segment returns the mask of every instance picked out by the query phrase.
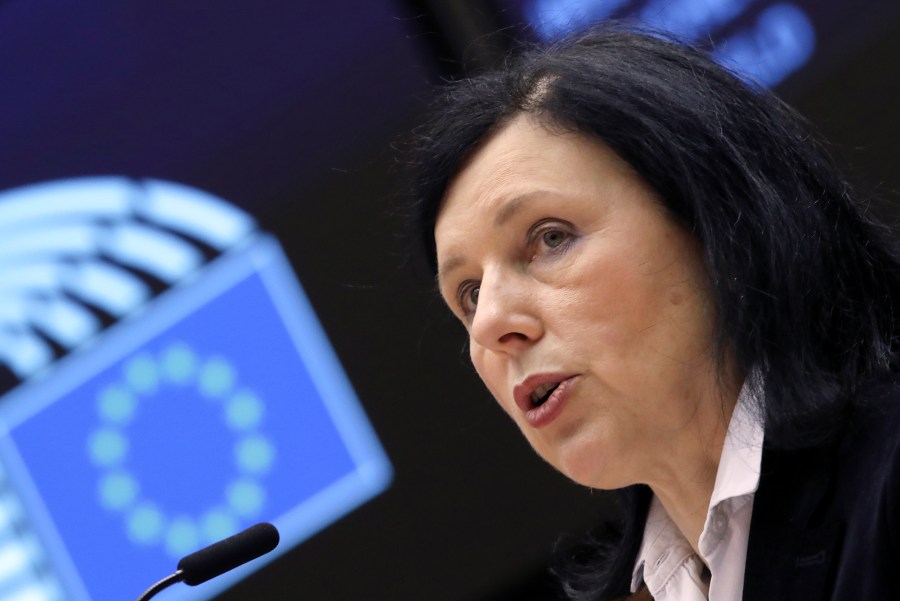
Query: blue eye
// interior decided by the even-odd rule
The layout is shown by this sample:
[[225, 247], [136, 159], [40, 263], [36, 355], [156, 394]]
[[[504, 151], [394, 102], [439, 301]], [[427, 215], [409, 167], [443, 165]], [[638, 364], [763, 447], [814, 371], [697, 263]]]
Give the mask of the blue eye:
[[541, 238], [543, 243], [549, 248], [553, 249], [562, 245], [568, 237], [567, 233], [561, 230], [553, 229], [555, 230], [549, 230], [542, 234]]
[[471, 281], [466, 281], [458, 289], [457, 297], [460, 307], [464, 314], [468, 315], [474, 313], [476, 307], [478, 302], [480, 287], [477, 282]]
[[532, 259], [544, 254], [551, 255], [563, 253], [576, 236], [574, 226], [569, 222], [556, 218], [545, 218], [532, 225], [527, 234], [528, 249]]

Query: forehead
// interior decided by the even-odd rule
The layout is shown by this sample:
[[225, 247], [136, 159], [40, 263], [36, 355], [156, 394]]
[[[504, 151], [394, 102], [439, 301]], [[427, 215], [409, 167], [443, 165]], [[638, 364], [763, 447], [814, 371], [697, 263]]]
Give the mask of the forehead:
[[440, 271], [445, 272], [456, 265], [472, 234], [485, 228], [500, 227], [521, 208], [540, 198], [580, 198], [590, 202], [622, 192], [631, 193], [626, 188], [645, 185], [626, 162], [600, 141], [579, 134], [553, 132], [528, 115], [520, 115], [485, 141], [451, 182], [444, 197], [435, 225], [435, 240]]

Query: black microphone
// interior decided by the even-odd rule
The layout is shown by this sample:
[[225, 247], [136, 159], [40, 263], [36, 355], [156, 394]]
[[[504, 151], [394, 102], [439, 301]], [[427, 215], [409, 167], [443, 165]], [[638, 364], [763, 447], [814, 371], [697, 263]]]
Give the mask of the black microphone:
[[243, 531], [182, 558], [178, 563], [176, 572], [153, 585], [139, 597], [137, 601], [146, 601], [160, 591], [174, 583], [182, 581], [191, 586], [198, 585], [272, 551], [277, 546], [280, 537], [276, 528], [268, 523], [259, 523]]

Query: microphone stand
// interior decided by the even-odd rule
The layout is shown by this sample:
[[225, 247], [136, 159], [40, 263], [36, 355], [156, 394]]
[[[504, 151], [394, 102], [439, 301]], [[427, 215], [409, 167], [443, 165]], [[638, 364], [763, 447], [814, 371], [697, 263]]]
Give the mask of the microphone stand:
[[273, 525], [262, 522], [182, 558], [178, 563], [176, 572], [155, 583], [140, 596], [136, 601], [147, 601], [160, 591], [177, 582], [183, 582], [189, 586], [195, 586], [255, 559], [275, 549], [279, 541], [279, 533]]
[[179, 569], [178, 571], [162, 579], [151, 586], [136, 600], [139, 601], [146, 601], [157, 594], [159, 592], [173, 584], [182, 581], [184, 577], [183, 571]]

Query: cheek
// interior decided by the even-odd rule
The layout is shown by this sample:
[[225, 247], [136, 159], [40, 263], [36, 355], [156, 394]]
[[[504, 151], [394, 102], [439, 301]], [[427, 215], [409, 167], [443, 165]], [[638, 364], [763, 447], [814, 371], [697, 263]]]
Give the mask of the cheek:
[[511, 390], [512, 384], [507, 381], [507, 374], [505, 368], [492, 353], [487, 352], [475, 343], [470, 340], [470, 359], [478, 375], [494, 398], [508, 414], [512, 415], [511, 410], [512, 397]]
[[570, 342], [578, 341], [592, 348], [599, 346], [611, 352], [617, 349], [624, 352], [633, 341], [633, 336], [645, 328], [648, 317], [656, 312], [650, 305], [657, 303], [657, 298], [646, 286], [640, 275], [621, 261], [595, 261], [592, 268], [567, 281], [568, 290], [563, 290], [554, 308], [555, 316], [554, 321], [563, 327]]

